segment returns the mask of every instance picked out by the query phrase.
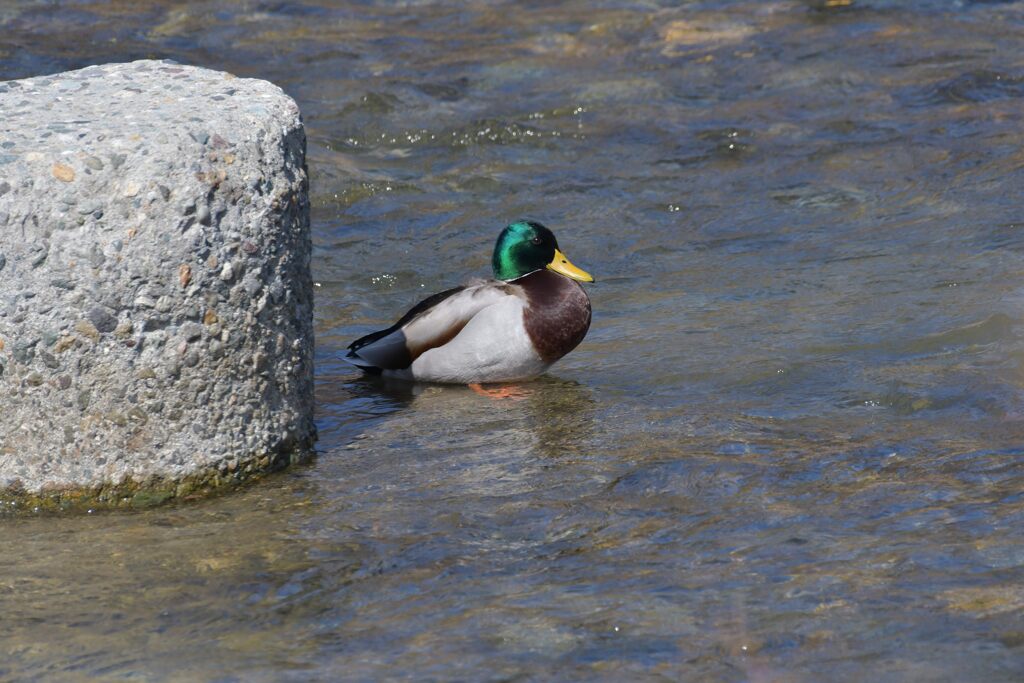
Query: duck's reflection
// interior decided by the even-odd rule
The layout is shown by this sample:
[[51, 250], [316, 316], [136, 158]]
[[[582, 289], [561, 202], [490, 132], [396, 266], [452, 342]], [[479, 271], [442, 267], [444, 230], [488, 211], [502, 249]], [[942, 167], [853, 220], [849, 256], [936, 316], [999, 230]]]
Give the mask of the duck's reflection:
[[353, 438], [376, 429], [415, 428], [421, 439], [456, 439], [460, 433], [481, 443], [488, 443], [488, 434], [493, 434], [494, 447], [526, 448], [548, 457], [582, 454], [594, 430], [594, 415], [598, 406], [591, 389], [575, 381], [546, 375], [532, 382], [513, 385], [507, 396], [499, 398], [481, 394], [465, 386], [422, 384], [371, 376], [328, 378], [322, 377], [318, 387], [319, 422], [321, 433], [320, 449], [325, 450], [344, 445]]
[[322, 373], [317, 376], [316, 393], [316, 420], [319, 434], [318, 451], [327, 452], [351, 442], [353, 438], [372, 430], [383, 420], [410, 407], [418, 394], [424, 390], [424, 386], [411, 383], [366, 376], [354, 376], [350, 373], [339, 375], [327, 375]]
[[577, 382], [548, 375], [527, 386], [528, 395], [524, 401], [528, 415], [526, 428], [533, 432], [537, 450], [547, 457], [560, 457], [583, 454], [593, 435], [597, 403], [590, 388]]

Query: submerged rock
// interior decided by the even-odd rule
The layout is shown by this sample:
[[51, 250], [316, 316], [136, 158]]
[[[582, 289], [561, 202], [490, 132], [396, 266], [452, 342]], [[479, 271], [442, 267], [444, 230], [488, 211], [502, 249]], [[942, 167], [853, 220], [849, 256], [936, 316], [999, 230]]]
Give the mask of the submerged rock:
[[92, 67], [51, 76], [0, 83], [0, 144], [8, 159], [0, 168], [0, 401], [0, 501], [53, 505], [138, 504], [246, 478], [306, 456], [316, 436], [312, 420], [312, 293], [308, 196], [304, 129], [296, 103], [270, 83], [167, 62], [143, 61]]

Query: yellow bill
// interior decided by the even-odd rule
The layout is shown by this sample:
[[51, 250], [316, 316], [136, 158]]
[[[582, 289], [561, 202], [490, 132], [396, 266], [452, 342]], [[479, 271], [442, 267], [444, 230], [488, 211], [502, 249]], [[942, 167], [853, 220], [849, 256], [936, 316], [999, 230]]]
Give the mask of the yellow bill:
[[560, 250], [556, 249], [553, 260], [546, 267], [553, 271], [575, 280], [583, 282], [594, 282], [594, 278], [588, 273], [572, 264]]

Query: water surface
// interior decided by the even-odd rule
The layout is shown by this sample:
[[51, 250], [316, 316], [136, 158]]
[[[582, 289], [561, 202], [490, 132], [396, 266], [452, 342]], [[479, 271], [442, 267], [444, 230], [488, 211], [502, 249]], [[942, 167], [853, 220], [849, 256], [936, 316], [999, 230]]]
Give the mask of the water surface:
[[[1024, 218], [1019, 197], [1024, 178], [1024, 5], [1004, 2], [405, 2], [251, 1], [188, 3], [12, 0], [0, 8], [0, 78], [21, 77], [109, 61], [164, 57], [272, 80], [298, 100], [308, 125], [317, 290], [319, 459], [232, 495], [132, 514], [0, 519], [0, 680], [310, 681], [353, 680], [1019, 681], [1024, 673]], [[349, 340], [384, 325], [429, 293], [487, 273], [492, 242], [503, 224], [522, 216], [546, 223], [572, 261], [595, 274], [593, 328], [583, 344], [517, 400], [491, 401], [460, 387], [413, 387], [363, 380], [337, 358]]]

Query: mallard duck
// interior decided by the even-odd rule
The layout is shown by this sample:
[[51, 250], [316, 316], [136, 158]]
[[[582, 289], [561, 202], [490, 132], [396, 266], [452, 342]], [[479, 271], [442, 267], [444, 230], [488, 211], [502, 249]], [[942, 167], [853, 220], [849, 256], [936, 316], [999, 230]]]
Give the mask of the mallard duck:
[[468, 384], [520, 381], [536, 377], [582, 342], [591, 322], [591, 304], [579, 282], [594, 282], [593, 276], [573, 265], [559, 249], [554, 234], [546, 227], [534, 221], [518, 221], [507, 226], [499, 235], [492, 257], [493, 279], [479, 280], [435, 294], [417, 304], [391, 327], [369, 334], [351, 343], [344, 359], [369, 373], [415, 381]]

